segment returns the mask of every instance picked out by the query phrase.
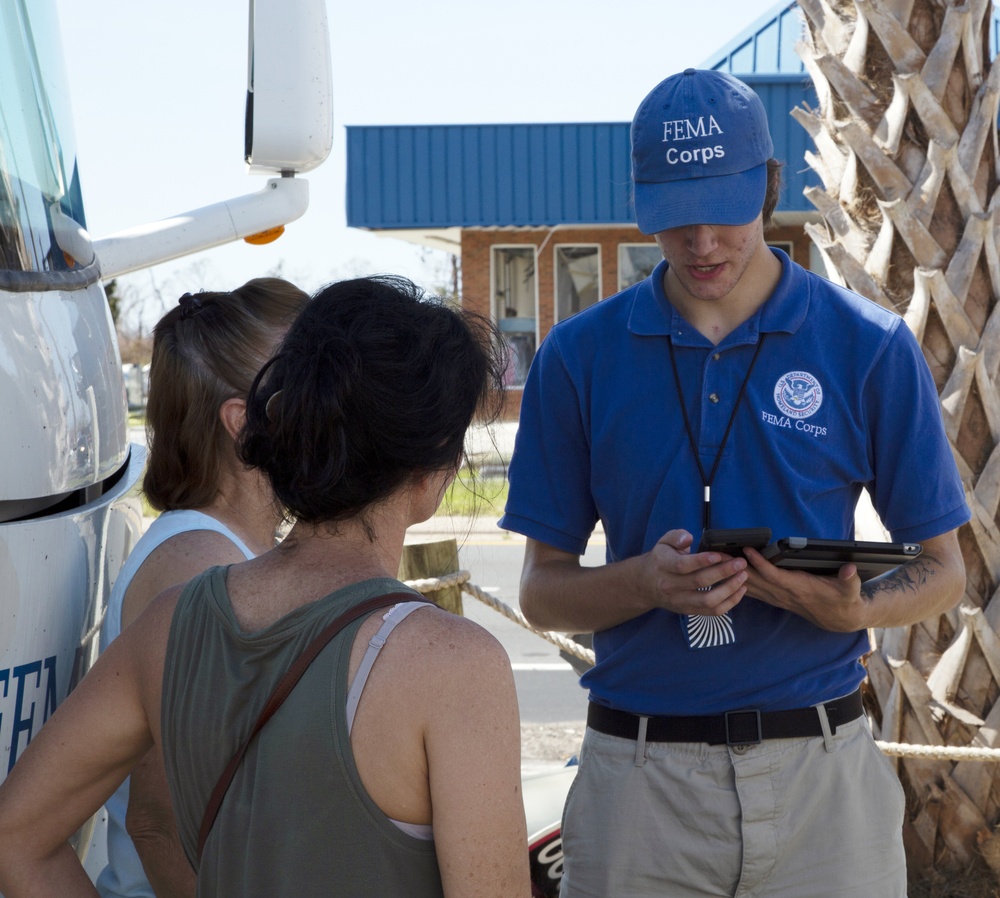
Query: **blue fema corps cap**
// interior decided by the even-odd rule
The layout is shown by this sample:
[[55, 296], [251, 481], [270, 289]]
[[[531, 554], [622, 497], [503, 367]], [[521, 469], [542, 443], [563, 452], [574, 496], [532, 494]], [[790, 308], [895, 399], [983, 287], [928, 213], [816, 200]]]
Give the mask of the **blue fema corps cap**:
[[722, 72], [688, 69], [661, 82], [640, 104], [631, 127], [632, 173], [636, 219], [640, 232], [653, 234], [666, 229], [701, 224], [740, 225], [753, 221], [763, 208], [767, 182], [766, 162], [774, 153], [764, 108], [757, 94], [737, 78]]

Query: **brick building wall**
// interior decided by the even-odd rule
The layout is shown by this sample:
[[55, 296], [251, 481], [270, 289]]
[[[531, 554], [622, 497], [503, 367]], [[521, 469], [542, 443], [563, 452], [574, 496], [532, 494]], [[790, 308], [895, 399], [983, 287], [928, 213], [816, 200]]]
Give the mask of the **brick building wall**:
[[[573, 227], [533, 228], [463, 229], [461, 240], [463, 306], [486, 316], [492, 315], [491, 253], [494, 246], [532, 246], [536, 249], [537, 337], [539, 345], [555, 323], [555, 289], [556, 247], [562, 245], [597, 245], [600, 249], [600, 279], [599, 294], [602, 298], [617, 293], [619, 281], [619, 244], [655, 244], [653, 240], [633, 227], [602, 227], [589, 228]], [[766, 235], [768, 242], [790, 245], [793, 260], [809, 268], [810, 240], [800, 225], [771, 228]], [[503, 420], [517, 421], [520, 410], [521, 388], [511, 387], [506, 392]]]

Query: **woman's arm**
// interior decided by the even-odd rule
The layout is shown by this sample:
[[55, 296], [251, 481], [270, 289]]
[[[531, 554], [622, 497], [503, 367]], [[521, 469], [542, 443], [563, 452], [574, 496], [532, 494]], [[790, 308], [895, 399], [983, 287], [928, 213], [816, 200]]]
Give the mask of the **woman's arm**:
[[102, 805], [158, 736], [159, 694], [166, 640], [176, 594], [155, 603], [131, 631], [113, 642], [92, 669], [37, 734], [0, 787], [0, 891], [8, 898], [22, 896], [63, 898], [97, 894], [66, 840]]
[[[355, 764], [367, 794], [390, 820], [432, 826], [435, 850], [446, 897], [527, 898], [530, 892], [526, 827], [520, 777], [520, 725], [512, 672], [506, 652], [490, 634], [473, 622], [430, 606], [413, 612], [395, 628], [382, 647], [360, 699], [350, 738]], [[383, 620], [381, 615], [373, 614], [356, 634], [351, 655], [349, 676], [352, 680], [368, 646]]]
[[526, 827], [521, 786], [519, 714], [510, 663], [505, 651], [487, 631], [463, 621], [459, 637], [440, 647], [447, 653], [437, 693], [428, 693], [428, 724], [425, 740], [435, 842], [445, 895], [451, 898], [474, 895], [484, 898], [514, 898], [531, 894]]
[[[416, 824], [431, 824], [445, 894], [451, 898], [527, 898], [530, 892], [526, 827], [520, 781], [520, 726], [510, 661], [500, 644], [479, 625], [431, 607], [416, 611], [399, 624], [384, 645], [361, 697], [350, 738], [354, 759], [364, 787], [377, 806], [391, 819]], [[382, 618], [373, 614], [356, 635], [351, 657], [351, 678]]]

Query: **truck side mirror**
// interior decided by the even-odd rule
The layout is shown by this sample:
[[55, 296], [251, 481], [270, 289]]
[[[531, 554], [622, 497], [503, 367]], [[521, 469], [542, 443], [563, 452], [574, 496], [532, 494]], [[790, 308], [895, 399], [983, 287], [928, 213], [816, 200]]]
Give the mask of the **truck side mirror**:
[[307, 172], [317, 167], [327, 158], [332, 146], [332, 88], [330, 44], [325, 0], [250, 0], [248, 78], [245, 133], [245, 157], [250, 173], [291, 174]]

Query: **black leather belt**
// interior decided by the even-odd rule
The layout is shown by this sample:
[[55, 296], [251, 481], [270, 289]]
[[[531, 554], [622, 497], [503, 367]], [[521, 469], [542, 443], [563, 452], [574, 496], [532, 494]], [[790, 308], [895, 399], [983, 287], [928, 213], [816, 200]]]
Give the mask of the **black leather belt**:
[[[763, 740], [796, 737], [822, 736], [823, 730], [816, 707], [781, 711], [737, 710], [718, 715], [698, 716], [652, 716], [647, 719], [646, 742], [696, 742], [712, 744], [746, 745], [759, 743]], [[602, 733], [629, 739], [638, 739], [640, 716], [610, 708], [591, 702], [588, 709], [588, 726]], [[850, 695], [823, 704], [832, 734], [838, 726], [851, 722], [864, 714], [860, 689]]]

